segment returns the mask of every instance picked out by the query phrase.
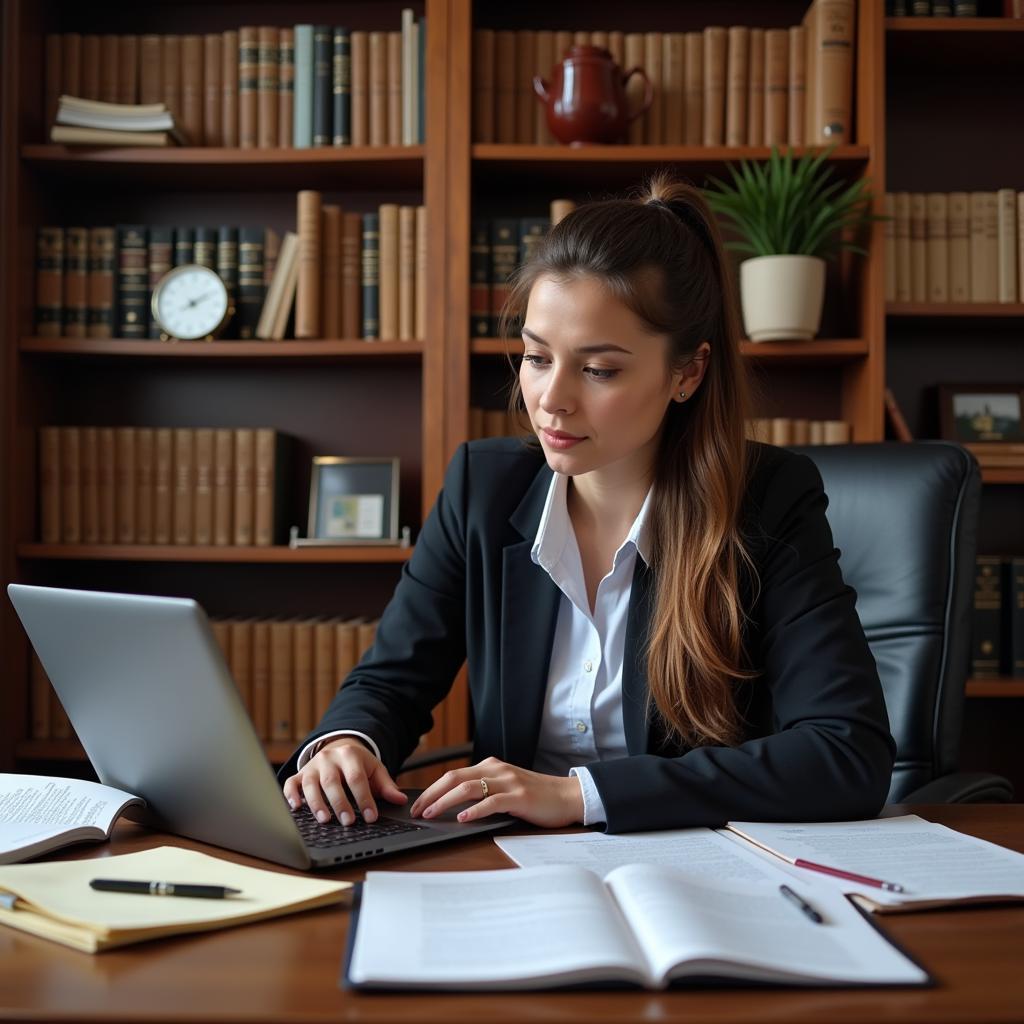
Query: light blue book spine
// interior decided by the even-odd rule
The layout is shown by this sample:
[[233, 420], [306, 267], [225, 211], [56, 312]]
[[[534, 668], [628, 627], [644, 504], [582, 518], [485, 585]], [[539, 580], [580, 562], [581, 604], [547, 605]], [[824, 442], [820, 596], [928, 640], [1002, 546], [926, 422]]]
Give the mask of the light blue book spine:
[[302, 24], [294, 26], [295, 63], [293, 125], [293, 143], [295, 148], [310, 148], [312, 144], [312, 108], [314, 63], [313, 59], [314, 29], [313, 24]]

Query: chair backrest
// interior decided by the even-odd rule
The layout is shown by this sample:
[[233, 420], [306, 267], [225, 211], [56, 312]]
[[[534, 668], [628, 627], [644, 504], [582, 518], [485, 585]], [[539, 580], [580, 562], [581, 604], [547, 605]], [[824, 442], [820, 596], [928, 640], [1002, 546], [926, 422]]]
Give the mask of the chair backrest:
[[829, 499], [828, 514], [845, 581], [857, 591], [857, 610], [880, 673], [897, 754], [888, 800], [893, 803], [919, 786], [956, 770], [970, 653], [970, 626], [975, 570], [976, 535], [981, 482], [976, 460], [964, 449], [946, 441], [809, 447], [798, 449], [817, 464]]

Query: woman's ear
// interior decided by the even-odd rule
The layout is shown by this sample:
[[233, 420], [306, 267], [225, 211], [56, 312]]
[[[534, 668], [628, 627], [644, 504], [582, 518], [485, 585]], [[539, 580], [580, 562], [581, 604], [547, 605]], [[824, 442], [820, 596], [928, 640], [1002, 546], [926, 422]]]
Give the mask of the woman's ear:
[[711, 349], [709, 342], [701, 342], [686, 364], [673, 375], [673, 399], [679, 402], [686, 402], [693, 396], [703, 379], [708, 366]]

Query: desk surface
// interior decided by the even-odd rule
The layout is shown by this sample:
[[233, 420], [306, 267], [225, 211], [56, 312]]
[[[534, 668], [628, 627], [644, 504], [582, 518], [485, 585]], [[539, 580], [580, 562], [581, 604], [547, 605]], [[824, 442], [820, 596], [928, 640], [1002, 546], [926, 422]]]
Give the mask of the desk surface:
[[[26, 1021], [265, 1022], [407, 1021], [467, 1024], [531, 1021], [644, 1022], [818, 1021], [839, 1024], [856, 1021], [945, 1022], [1024, 1021], [1024, 906], [912, 914], [881, 919], [882, 928], [934, 974], [938, 986], [925, 990], [697, 990], [666, 992], [557, 992], [490, 995], [386, 995], [343, 992], [337, 985], [348, 926], [348, 912], [330, 908], [203, 935], [178, 937], [92, 956], [0, 927], [0, 1020]], [[891, 807], [888, 813], [914, 812], [1024, 853], [1024, 806]], [[481, 837], [381, 860], [372, 866], [391, 869], [468, 870], [511, 866], [489, 837]], [[103, 858], [165, 842], [204, 850], [259, 867], [262, 862], [120, 823], [110, 844], [69, 849], [62, 856]], [[359, 879], [365, 868], [334, 872], [336, 878]]]

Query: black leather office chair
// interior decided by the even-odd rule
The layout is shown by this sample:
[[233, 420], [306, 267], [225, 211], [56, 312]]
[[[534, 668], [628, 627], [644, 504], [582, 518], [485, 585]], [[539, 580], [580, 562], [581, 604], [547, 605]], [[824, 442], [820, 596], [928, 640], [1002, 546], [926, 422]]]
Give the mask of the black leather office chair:
[[829, 500], [828, 514], [845, 581], [857, 591], [857, 609], [879, 671], [898, 754], [887, 802], [945, 803], [950, 802], [1008, 802], [1014, 798], [1010, 782], [993, 774], [957, 772], [966, 678], [969, 667], [980, 475], [975, 459], [964, 449], [947, 441], [810, 447], [798, 449], [818, 465]]

